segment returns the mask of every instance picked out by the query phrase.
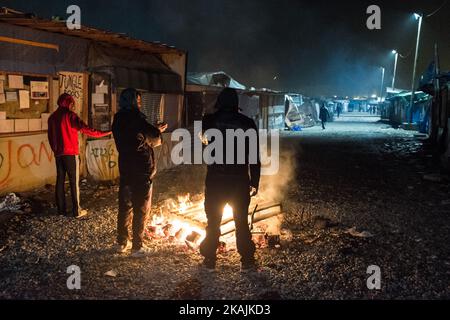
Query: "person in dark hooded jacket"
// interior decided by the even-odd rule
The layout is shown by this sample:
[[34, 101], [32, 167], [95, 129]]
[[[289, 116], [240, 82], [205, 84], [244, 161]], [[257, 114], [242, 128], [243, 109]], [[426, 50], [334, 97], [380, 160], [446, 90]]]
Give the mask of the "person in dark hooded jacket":
[[75, 100], [71, 95], [64, 93], [59, 97], [57, 102], [58, 108], [48, 119], [48, 138], [50, 146], [55, 156], [57, 174], [55, 195], [58, 213], [62, 215], [67, 215], [66, 209], [65, 188], [64, 189], [66, 175], [68, 176], [71, 193], [72, 203], [72, 216], [78, 218], [87, 214], [87, 211], [80, 207], [79, 190], [79, 150], [78, 131], [90, 137], [103, 137], [111, 134], [111, 132], [103, 132], [91, 128], [82, 121], [75, 112]]
[[330, 116], [328, 109], [326, 107], [325, 103], [323, 103], [320, 109], [319, 115], [319, 119], [321, 120], [322, 127], [324, 131], [325, 129], [325, 125], [328, 120]]
[[[206, 236], [200, 246], [200, 252], [205, 258], [202, 266], [209, 271], [214, 271], [216, 263], [216, 252], [219, 244], [220, 228], [224, 206], [228, 203], [232, 207], [236, 230], [236, 240], [238, 252], [241, 256], [241, 271], [245, 272], [255, 270], [256, 266], [254, 255], [255, 247], [248, 223], [248, 215], [250, 198], [258, 192], [260, 176], [259, 139], [256, 125], [253, 120], [239, 112], [238, 106], [239, 100], [235, 89], [225, 88], [218, 97], [216, 107], [218, 111], [213, 114], [205, 115], [202, 122], [202, 130], [217, 129], [223, 134], [223, 158], [227, 162], [208, 164], [205, 185], [205, 210], [207, 218]], [[250, 142], [247, 138], [244, 145], [241, 139], [241, 146], [234, 142], [234, 163], [228, 163], [227, 152], [227, 145], [232, 141], [227, 141], [226, 131], [230, 129], [235, 130], [241, 129], [245, 132], [254, 130], [256, 135], [256, 154], [251, 154]], [[236, 157], [239, 148], [245, 148], [245, 163], [236, 162]], [[252, 157], [257, 161], [250, 161]]]
[[[119, 166], [120, 178], [117, 240], [118, 244], [117, 251], [123, 253], [132, 248], [133, 256], [138, 257], [147, 254], [148, 250], [143, 245], [144, 230], [148, 214], [151, 208], [152, 180], [156, 172], [156, 166], [153, 148], [162, 144], [161, 133], [167, 129], [167, 124], [160, 124], [156, 127], [148, 123], [144, 114], [140, 112], [141, 102], [141, 95], [134, 89], [130, 88], [123, 91], [120, 97], [119, 104], [120, 110], [115, 114], [112, 127], [114, 139], [119, 155]], [[130, 241], [129, 228], [131, 224], [133, 233], [132, 242]]]

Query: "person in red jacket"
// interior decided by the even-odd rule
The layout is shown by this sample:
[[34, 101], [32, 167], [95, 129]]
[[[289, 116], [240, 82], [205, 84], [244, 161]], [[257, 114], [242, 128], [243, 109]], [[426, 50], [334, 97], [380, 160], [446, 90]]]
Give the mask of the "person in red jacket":
[[71, 95], [64, 93], [59, 98], [57, 102], [59, 108], [48, 118], [48, 138], [50, 146], [55, 155], [57, 175], [55, 193], [57, 209], [59, 214], [67, 215], [66, 209], [65, 192], [64, 186], [66, 174], [68, 175], [70, 184], [72, 203], [72, 216], [79, 217], [86, 215], [87, 211], [80, 208], [79, 201], [79, 157], [78, 130], [91, 137], [103, 137], [111, 134], [111, 132], [104, 132], [93, 129], [89, 127], [79, 118], [75, 112], [75, 100]]

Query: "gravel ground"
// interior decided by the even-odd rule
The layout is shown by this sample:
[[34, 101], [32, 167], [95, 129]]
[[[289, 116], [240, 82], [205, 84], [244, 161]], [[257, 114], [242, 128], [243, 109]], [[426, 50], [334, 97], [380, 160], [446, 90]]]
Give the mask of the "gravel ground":
[[[113, 253], [111, 249], [115, 238], [117, 203], [117, 186], [84, 182], [82, 186], [82, 202], [91, 214], [80, 221], [54, 215], [52, 186], [20, 195], [32, 207], [11, 217], [6, 213], [0, 213], [0, 299], [286, 299], [450, 299], [450, 207], [448, 178], [439, 182], [424, 180], [424, 174], [436, 173], [433, 160], [423, 142], [411, 132], [393, 129], [381, 123], [354, 123], [338, 122], [328, 124], [327, 130], [316, 127], [293, 133], [283, 133], [281, 148], [283, 154], [279, 177], [263, 179], [265, 191], [271, 186], [279, 191], [284, 209], [284, 226], [293, 232], [293, 239], [278, 249], [264, 248], [256, 252], [263, 271], [255, 275], [240, 275], [239, 270], [239, 257], [234, 250], [220, 255], [217, 274], [205, 274], [196, 267], [201, 260], [197, 252], [162, 241], [148, 242], [154, 253], [148, 257], [139, 259]], [[197, 194], [202, 192], [205, 168], [201, 166], [182, 166], [159, 174], [154, 187], [155, 211], [162, 200], [187, 192]], [[368, 265], [378, 265], [381, 270], [381, 290], [368, 290], [366, 283]], [[72, 264], [81, 268], [81, 290], [67, 290], [67, 269]], [[357, 237], [358, 233], [348, 231], [352, 227], [366, 235], [372, 237]], [[115, 271], [115, 278], [104, 274], [108, 271]]]

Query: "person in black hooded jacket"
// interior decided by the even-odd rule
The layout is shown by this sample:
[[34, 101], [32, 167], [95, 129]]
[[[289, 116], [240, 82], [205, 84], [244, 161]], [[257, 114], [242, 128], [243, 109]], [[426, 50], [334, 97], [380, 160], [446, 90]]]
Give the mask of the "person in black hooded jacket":
[[[140, 112], [141, 102], [141, 95], [134, 89], [130, 88], [123, 91], [120, 97], [119, 104], [120, 110], [115, 114], [112, 126], [113, 135], [119, 156], [120, 185], [119, 190], [119, 205], [117, 238], [118, 246], [117, 251], [123, 253], [132, 248], [133, 256], [139, 257], [148, 253], [143, 244], [144, 230], [148, 214], [151, 208], [152, 180], [156, 172], [156, 166], [153, 148], [162, 144], [161, 133], [167, 129], [167, 124], [159, 124], [157, 128], [148, 123], [144, 114]], [[133, 239], [130, 243], [129, 227], [132, 223]]]
[[[216, 107], [218, 111], [213, 114], [205, 115], [202, 121], [202, 130], [219, 129], [224, 139], [223, 159], [227, 159], [227, 145], [232, 142], [227, 140], [226, 131], [230, 129], [248, 131], [254, 130], [257, 138], [255, 150], [256, 154], [251, 154], [250, 142], [247, 138], [244, 145], [234, 144], [234, 163], [213, 163], [208, 165], [205, 186], [205, 210], [207, 218], [206, 236], [200, 246], [200, 252], [205, 258], [202, 265], [207, 271], [214, 271], [216, 263], [216, 252], [219, 244], [220, 228], [224, 206], [228, 203], [233, 209], [233, 213], [236, 229], [236, 240], [238, 252], [241, 256], [241, 272], [255, 271], [256, 265], [254, 255], [255, 249], [248, 223], [248, 216], [250, 197], [258, 193], [261, 167], [259, 153], [259, 140], [256, 123], [251, 119], [239, 112], [238, 104], [239, 100], [236, 90], [229, 88], [225, 88], [218, 97]], [[235, 160], [239, 148], [245, 148], [245, 162], [240, 164]], [[257, 161], [250, 161], [252, 157]]]

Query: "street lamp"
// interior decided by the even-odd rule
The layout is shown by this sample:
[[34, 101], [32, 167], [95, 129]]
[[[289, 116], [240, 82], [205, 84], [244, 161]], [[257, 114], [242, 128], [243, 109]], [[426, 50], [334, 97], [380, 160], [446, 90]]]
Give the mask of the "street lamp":
[[419, 21], [418, 22], [418, 27], [416, 43], [415, 55], [413, 71], [412, 84], [411, 95], [410, 106], [411, 110], [410, 118], [410, 122], [412, 125], [413, 113], [413, 107], [415, 88], [415, 83], [416, 71], [420, 41], [421, 28], [422, 24], [423, 15], [422, 14], [414, 13], [414, 18]]
[[392, 50], [392, 52], [395, 56], [394, 69], [393, 74], [392, 85], [392, 89], [394, 92], [395, 88], [395, 81], [397, 65], [399, 53], [395, 50]]
[[380, 102], [382, 101], [383, 93], [384, 79], [385, 69], [384, 67], [380, 67], [382, 72], [381, 82], [380, 95]]

